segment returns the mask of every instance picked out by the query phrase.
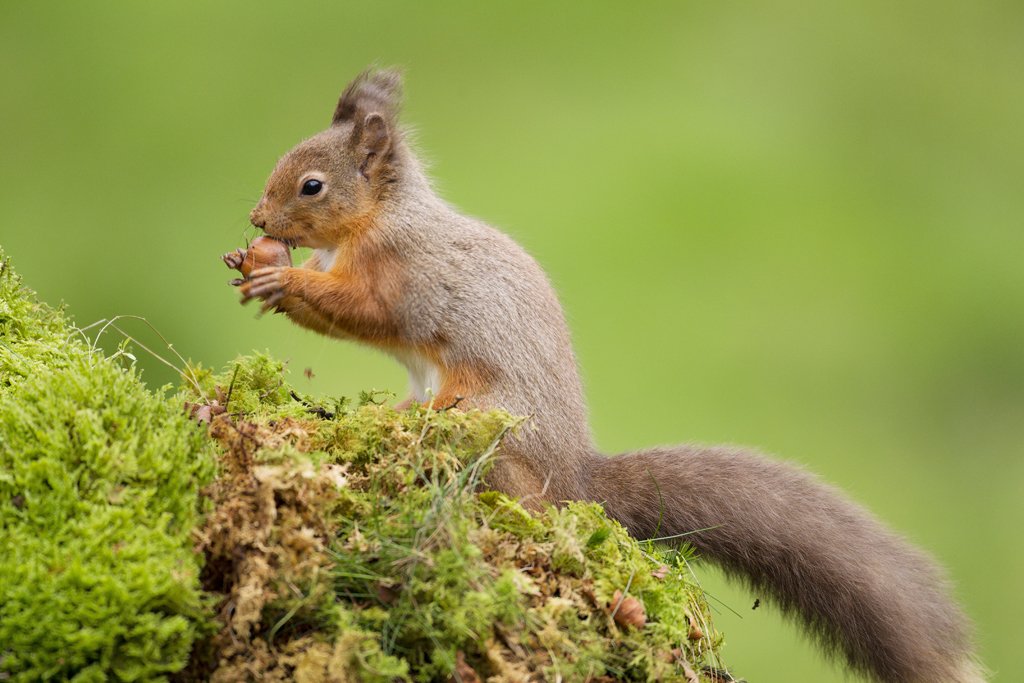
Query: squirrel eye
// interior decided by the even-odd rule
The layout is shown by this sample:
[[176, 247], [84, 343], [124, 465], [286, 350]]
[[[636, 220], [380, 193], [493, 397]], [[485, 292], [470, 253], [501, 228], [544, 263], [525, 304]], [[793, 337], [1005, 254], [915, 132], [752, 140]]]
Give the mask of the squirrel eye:
[[323, 184], [320, 180], [310, 179], [304, 183], [301, 190], [301, 194], [306, 195], [316, 195], [322, 190]]

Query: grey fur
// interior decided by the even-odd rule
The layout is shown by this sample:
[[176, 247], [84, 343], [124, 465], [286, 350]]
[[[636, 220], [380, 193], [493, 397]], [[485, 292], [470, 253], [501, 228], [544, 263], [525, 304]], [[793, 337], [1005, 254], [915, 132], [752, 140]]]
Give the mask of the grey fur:
[[[367, 324], [343, 311], [348, 290], [293, 286], [281, 307], [298, 323], [338, 337], [357, 339], [391, 352], [412, 368], [417, 349], [437, 349], [440, 368], [472, 367], [481, 379], [481, 388], [465, 398], [462, 407], [500, 408], [514, 414], [533, 416], [527, 427], [505, 444], [488, 483], [532, 505], [576, 499], [597, 500], [637, 537], [665, 536], [706, 529], [685, 537], [708, 558], [769, 596], [831, 652], [842, 653], [851, 668], [879, 681], [935, 683], [984, 680], [973, 660], [969, 621], [951, 599], [947, 582], [933, 561], [831, 487], [799, 469], [738, 448], [679, 446], [604, 458], [593, 447], [580, 378], [561, 306], [543, 270], [513, 239], [477, 220], [462, 215], [437, 197], [409, 145], [393, 123], [400, 83], [393, 71], [361, 75], [343, 94], [330, 129], [300, 144], [280, 161], [254, 214], [270, 234], [321, 248], [332, 245], [344, 250], [345, 278], [370, 281], [380, 318]], [[363, 181], [356, 175], [372, 155], [354, 144], [362, 120], [376, 113], [388, 122], [387, 159]], [[308, 206], [290, 198], [302, 172], [312, 165], [327, 171], [331, 193]], [[302, 272], [328, 270], [319, 258], [313, 258]], [[348, 225], [372, 225], [352, 238]]]

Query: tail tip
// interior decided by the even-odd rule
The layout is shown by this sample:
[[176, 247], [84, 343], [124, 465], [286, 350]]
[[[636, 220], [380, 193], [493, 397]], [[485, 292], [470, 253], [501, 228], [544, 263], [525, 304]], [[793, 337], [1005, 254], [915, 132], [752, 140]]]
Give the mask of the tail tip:
[[982, 665], [976, 660], [970, 657], [961, 661], [957, 669], [956, 676], [950, 683], [987, 683], [988, 679], [987, 673]]

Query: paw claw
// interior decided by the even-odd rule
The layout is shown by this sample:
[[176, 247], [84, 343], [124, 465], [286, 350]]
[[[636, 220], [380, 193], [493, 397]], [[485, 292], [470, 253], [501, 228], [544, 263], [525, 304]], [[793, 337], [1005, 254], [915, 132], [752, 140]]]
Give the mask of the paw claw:
[[260, 315], [277, 306], [286, 294], [284, 290], [286, 267], [267, 267], [252, 272], [247, 280], [236, 280], [242, 294], [241, 303], [244, 304], [253, 299], [258, 298], [265, 302], [261, 305]]
[[260, 313], [262, 314], [267, 312], [272, 309], [276, 309], [278, 304], [285, 298], [285, 294], [281, 289], [272, 294], [266, 299], [261, 307]]
[[245, 251], [239, 248], [232, 252], [225, 253], [221, 257], [223, 262], [231, 269], [239, 270], [245, 258]]

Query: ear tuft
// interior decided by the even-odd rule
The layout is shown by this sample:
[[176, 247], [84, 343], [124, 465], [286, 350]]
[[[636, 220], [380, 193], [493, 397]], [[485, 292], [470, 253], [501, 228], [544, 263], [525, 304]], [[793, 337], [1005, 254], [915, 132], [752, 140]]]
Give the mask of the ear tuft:
[[382, 116], [377, 113], [371, 113], [366, 116], [361, 125], [361, 145], [366, 152], [378, 154], [385, 150], [388, 140], [388, 127]]
[[369, 180], [372, 172], [383, 164], [387, 165], [388, 153], [391, 148], [391, 135], [389, 131], [389, 126], [380, 113], [375, 112], [366, 115], [364, 119], [356, 123], [349, 144], [353, 146], [363, 158], [358, 171]]
[[368, 114], [376, 113], [383, 117], [386, 123], [394, 126], [397, 119], [401, 99], [402, 77], [399, 71], [392, 69], [383, 70], [368, 69], [355, 78], [342, 93], [333, 116], [332, 125], [353, 121], [362, 121]]

